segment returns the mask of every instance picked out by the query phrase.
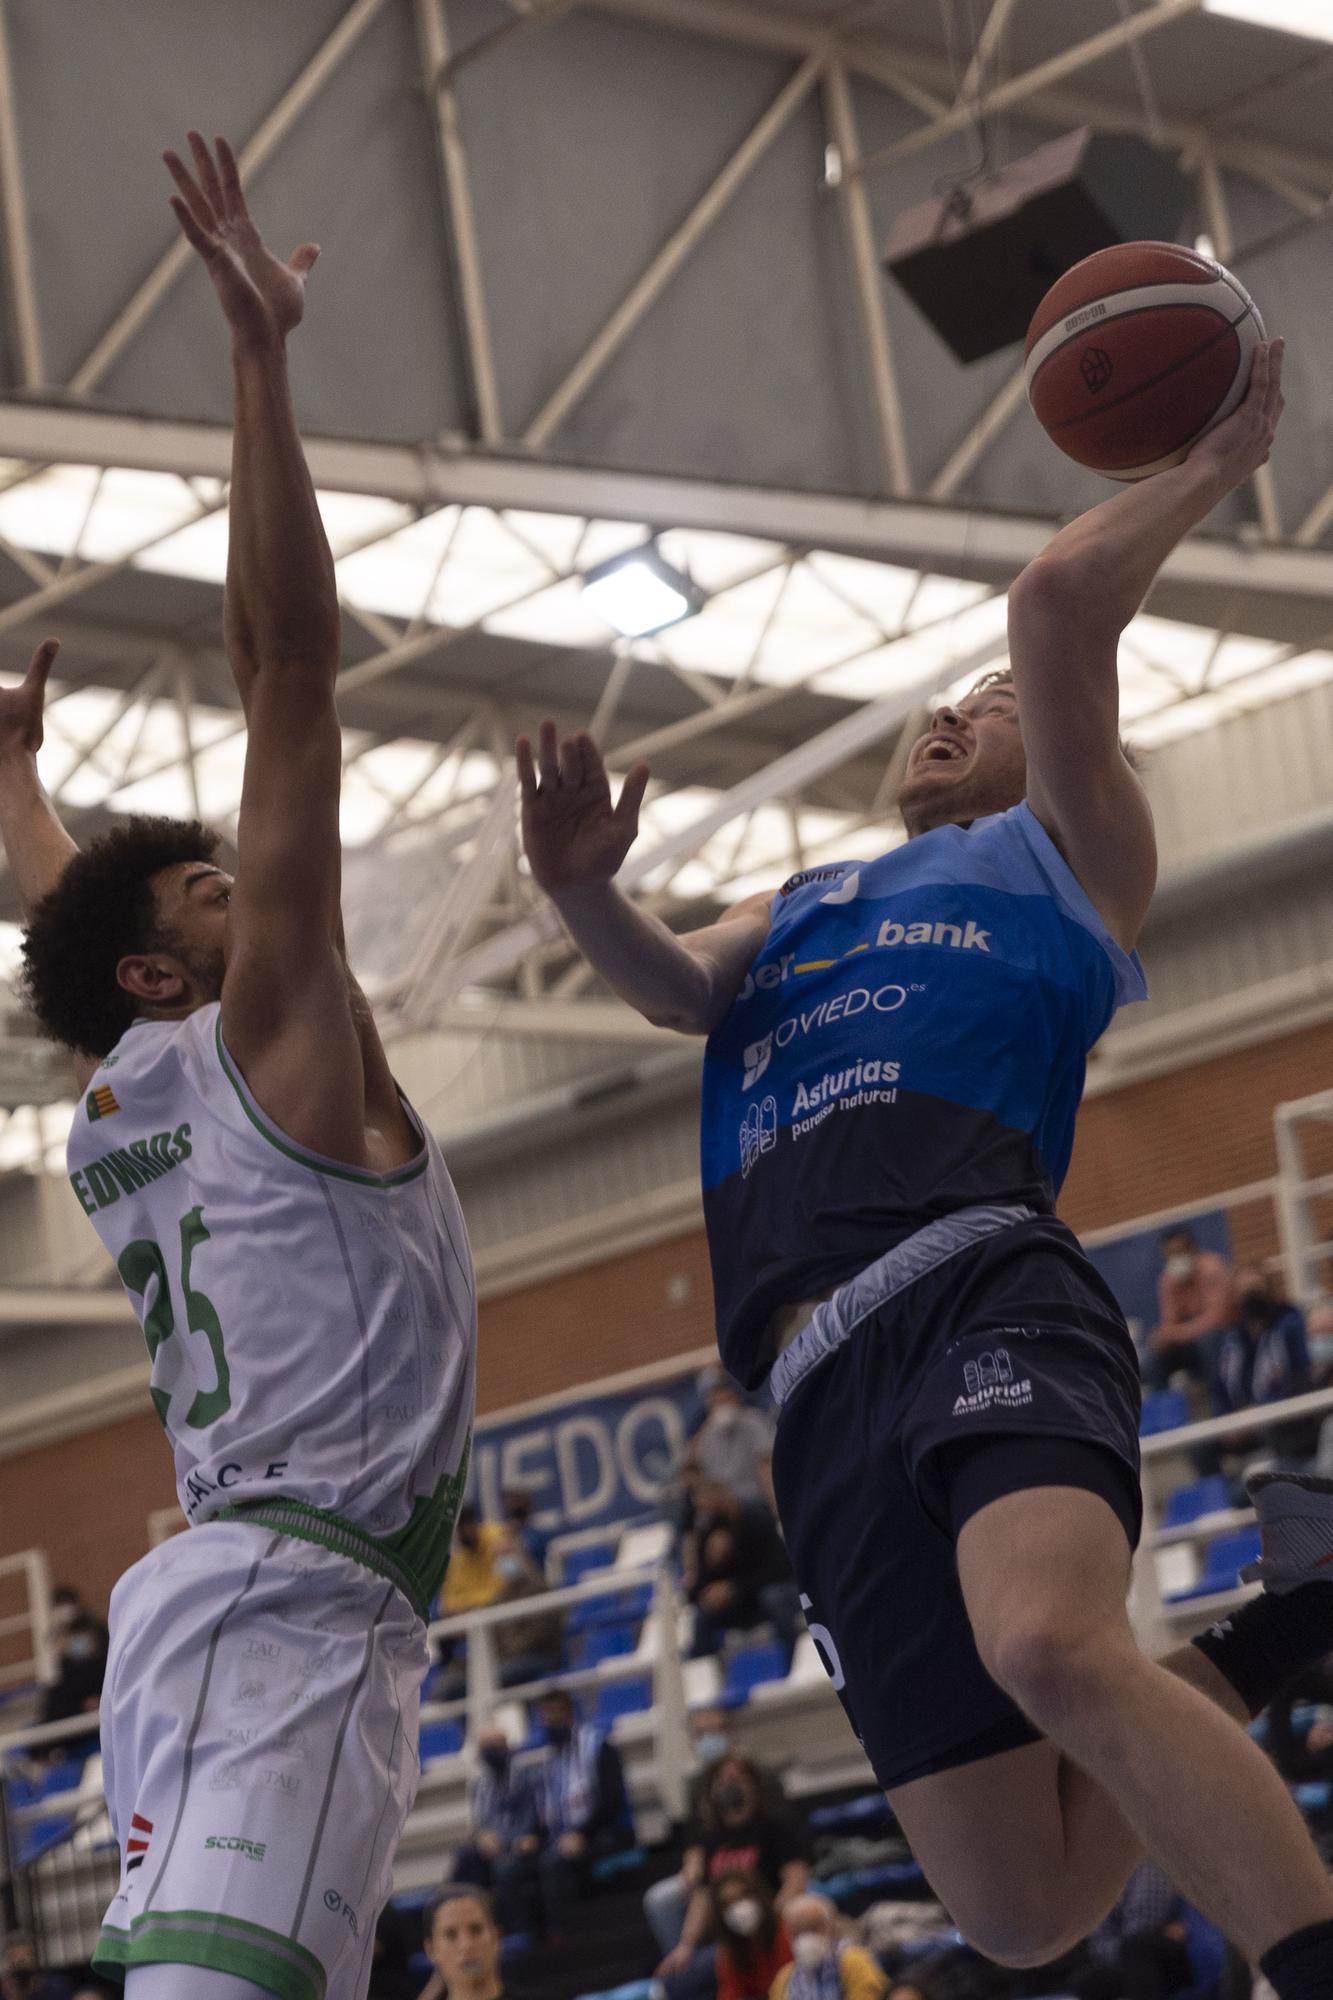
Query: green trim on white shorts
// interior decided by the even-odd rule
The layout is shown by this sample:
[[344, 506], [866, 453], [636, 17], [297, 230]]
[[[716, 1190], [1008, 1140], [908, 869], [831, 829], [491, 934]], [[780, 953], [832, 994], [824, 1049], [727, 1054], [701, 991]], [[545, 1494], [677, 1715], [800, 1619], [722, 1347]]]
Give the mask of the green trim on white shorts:
[[262, 1926], [217, 1912], [187, 1911], [149, 1911], [134, 1919], [129, 1931], [104, 1924], [92, 1961], [96, 1972], [123, 1981], [129, 1968], [147, 1964], [178, 1963], [229, 1973], [267, 1988], [281, 2000], [325, 2000], [328, 1977], [319, 1959], [300, 1944]]
[[399, 1559], [391, 1545], [370, 1535], [343, 1517], [292, 1498], [278, 1497], [219, 1509], [209, 1520], [247, 1522], [314, 1544], [356, 1562], [395, 1586], [424, 1621], [428, 1615], [430, 1593], [415, 1572]]

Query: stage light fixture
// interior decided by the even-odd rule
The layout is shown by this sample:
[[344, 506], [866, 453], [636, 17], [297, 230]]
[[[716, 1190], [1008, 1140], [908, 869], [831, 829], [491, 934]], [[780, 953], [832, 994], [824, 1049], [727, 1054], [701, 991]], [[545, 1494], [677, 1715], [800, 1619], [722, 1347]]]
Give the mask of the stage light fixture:
[[1204, 12], [1320, 41], [1333, 42], [1333, 15], [1328, 0], [1204, 0]]
[[653, 542], [617, 556], [589, 571], [583, 579], [583, 595], [598, 616], [623, 637], [632, 639], [652, 636], [698, 613], [704, 600], [702, 591], [684, 574], [666, 560]]

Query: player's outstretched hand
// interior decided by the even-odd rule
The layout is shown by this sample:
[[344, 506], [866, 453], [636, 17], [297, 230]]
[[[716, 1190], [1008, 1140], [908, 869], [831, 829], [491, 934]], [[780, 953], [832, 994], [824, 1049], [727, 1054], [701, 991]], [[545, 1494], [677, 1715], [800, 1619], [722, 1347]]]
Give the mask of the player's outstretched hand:
[[35, 756], [43, 743], [43, 717], [46, 682], [60, 646], [59, 640], [47, 639], [41, 643], [33, 655], [23, 680], [17, 688], [0, 690], [0, 759], [12, 756]]
[[320, 252], [314, 243], [302, 244], [285, 263], [268, 251], [247, 209], [234, 154], [225, 138], [215, 138], [216, 161], [199, 132], [187, 134], [196, 172], [192, 174], [178, 154], [169, 149], [162, 156], [179, 191], [169, 199], [183, 233], [206, 265], [236, 340], [246, 347], [278, 348], [303, 317], [306, 279]]
[[1224, 493], [1234, 490], [1267, 462], [1284, 406], [1282, 376], [1285, 341], [1279, 338], [1261, 342], [1255, 350], [1249, 387], [1246, 396], [1236, 411], [1197, 443], [1189, 455], [1190, 464], [1207, 467], [1216, 476]]
[[541, 723], [536, 753], [528, 736], [517, 738], [516, 759], [521, 790], [524, 845], [535, 881], [550, 895], [607, 882], [616, 874], [637, 834], [639, 814], [649, 777], [649, 766], [637, 763], [626, 776], [619, 800], [614, 806], [603, 760], [592, 738], [582, 731], [559, 745], [554, 722]]

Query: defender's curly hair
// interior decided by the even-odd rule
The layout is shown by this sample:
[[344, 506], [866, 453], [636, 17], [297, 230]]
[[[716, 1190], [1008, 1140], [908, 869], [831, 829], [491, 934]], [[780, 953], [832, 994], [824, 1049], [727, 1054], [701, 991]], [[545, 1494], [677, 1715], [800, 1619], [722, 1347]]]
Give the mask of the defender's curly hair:
[[135, 999], [117, 983], [116, 966], [125, 955], [170, 948], [171, 940], [161, 924], [150, 884], [157, 872], [182, 862], [213, 862], [220, 837], [199, 822], [163, 817], [135, 816], [104, 834], [70, 861], [56, 887], [37, 906], [23, 939], [21, 989], [47, 1035], [77, 1053], [107, 1056], [136, 1017]]

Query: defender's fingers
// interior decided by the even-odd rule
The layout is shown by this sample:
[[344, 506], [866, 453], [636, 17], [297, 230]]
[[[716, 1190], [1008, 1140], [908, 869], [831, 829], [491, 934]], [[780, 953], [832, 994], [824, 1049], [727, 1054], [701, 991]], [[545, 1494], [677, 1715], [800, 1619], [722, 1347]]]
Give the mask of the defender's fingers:
[[625, 779], [616, 809], [616, 817], [637, 827], [638, 819], [650, 777], [650, 767], [645, 763], [638, 763], [632, 767]]
[[542, 784], [553, 790], [559, 788], [560, 776], [557, 748], [557, 734], [554, 722], [545, 719], [540, 726], [538, 740], [538, 766]]
[[25, 678], [39, 688], [44, 685], [52, 665], [60, 649], [61, 641], [55, 638], [48, 638], [40, 643], [32, 655]]
[[191, 130], [187, 134], [199, 182], [207, 198], [217, 213], [222, 213], [224, 206], [223, 190], [217, 170], [207, 144], [199, 132]]
[[605, 766], [599, 749], [595, 741], [587, 731], [580, 731], [575, 739], [579, 754], [582, 783], [591, 783], [605, 778]]
[[217, 217], [206, 197], [178, 155], [174, 151], [166, 150], [162, 157], [195, 221], [202, 230], [211, 233], [216, 229]]
[[320, 245], [308, 242], [296, 248], [288, 260], [290, 268], [303, 277], [312, 269], [320, 254]]
[[213, 237], [199, 225], [187, 205], [179, 196], [171, 196], [169, 202], [188, 241], [206, 259], [213, 257], [216, 248]]
[[515, 760], [522, 797], [525, 804], [534, 801], [537, 795], [538, 783], [531, 741], [526, 735], [520, 735], [515, 742]]
[[237, 161], [231, 145], [223, 135], [215, 135], [214, 144], [219, 170], [219, 174], [224, 200], [229, 214], [245, 213], [245, 200]]
[[571, 789], [575, 789], [580, 785], [582, 778], [582, 766], [576, 740], [567, 738], [560, 746], [559, 759], [560, 776], [562, 784]]

